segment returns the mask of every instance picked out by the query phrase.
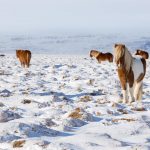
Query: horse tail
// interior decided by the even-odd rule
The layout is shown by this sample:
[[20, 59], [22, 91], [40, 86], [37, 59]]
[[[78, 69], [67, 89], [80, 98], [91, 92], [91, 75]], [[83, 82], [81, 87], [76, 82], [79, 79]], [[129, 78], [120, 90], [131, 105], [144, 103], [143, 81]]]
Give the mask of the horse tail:
[[27, 52], [27, 67], [29, 67], [30, 63], [31, 56], [31, 52]]

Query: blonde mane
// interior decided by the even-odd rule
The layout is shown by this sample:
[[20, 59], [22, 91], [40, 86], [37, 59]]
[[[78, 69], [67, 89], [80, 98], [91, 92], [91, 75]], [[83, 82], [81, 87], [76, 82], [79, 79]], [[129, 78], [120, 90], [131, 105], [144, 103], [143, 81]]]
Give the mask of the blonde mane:
[[124, 62], [126, 71], [129, 72], [130, 70], [131, 65], [132, 67], [132, 60], [133, 62], [132, 58], [133, 59], [131, 54], [125, 46], [126, 45], [118, 44], [119, 45], [115, 46], [114, 55], [114, 59], [116, 63], [121, 57], [124, 57]]
[[91, 50], [90, 52], [90, 56], [92, 57], [96, 57], [95, 58], [99, 55], [100, 52], [96, 50]]

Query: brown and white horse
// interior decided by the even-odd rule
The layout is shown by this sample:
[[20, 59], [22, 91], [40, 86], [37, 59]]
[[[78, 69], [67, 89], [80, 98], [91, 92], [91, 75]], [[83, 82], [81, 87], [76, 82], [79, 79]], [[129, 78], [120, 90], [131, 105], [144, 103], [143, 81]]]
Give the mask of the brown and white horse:
[[109, 52], [105, 53], [100, 52], [96, 50], [91, 50], [90, 53], [90, 57], [95, 57], [100, 64], [102, 60], [103, 61], [106, 61], [113, 62], [113, 55], [110, 53]]
[[[114, 58], [116, 65], [117, 63], [117, 68], [118, 74], [121, 84], [123, 95], [123, 101], [124, 103], [131, 102], [129, 103], [136, 101], [134, 100], [139, 100], [139, 102], [140, 102], [142, 98], [143, 80], [144, 77], [146, 72], [146, 63], [145, 59], [141, 58], [136, 58], [132, 57], [131, 53], [128, 51], [127, 47], [123, 44], [115, 44], [114, 49]], [[128, 99], [128, 89], [129, 91], [129, 102]]]
[[149, 58], [149, 56], [148, 52], [147, 52], [143, 50], [138, 49], [138, 51], [137, 49], [135, 55], [140, 55], [142, 58], [147, 59]]

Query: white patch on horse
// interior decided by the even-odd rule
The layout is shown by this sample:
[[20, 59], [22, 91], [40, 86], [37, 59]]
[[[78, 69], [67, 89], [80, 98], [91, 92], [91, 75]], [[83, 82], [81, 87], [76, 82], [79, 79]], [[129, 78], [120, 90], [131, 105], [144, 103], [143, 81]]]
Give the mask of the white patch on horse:
[[144, 73], [144, 69], [143, 64], [141, 60], [141, 59], [136, 58], [136, 60], [134, 57], [133, 61], [132, 68], [134, 75], [134, 80], [137, 80], [141, 73]]

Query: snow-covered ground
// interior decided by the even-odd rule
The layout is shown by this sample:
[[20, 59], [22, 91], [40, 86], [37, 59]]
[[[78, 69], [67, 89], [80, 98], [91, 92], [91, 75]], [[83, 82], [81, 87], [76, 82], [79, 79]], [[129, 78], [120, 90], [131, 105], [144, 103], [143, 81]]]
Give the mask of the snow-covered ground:
[[65, 55], [54, 55], [34, 54], [31, 61], [31, 65], [29, 69], [20, 68], [20, 64], [14, 55], [7, 53], [5, 57], [0, 57], [0, 149], [9, 150], [14, 148], [12, 147], [22, 147], [18, 149], [35, 150], [101, 150], [107, 150], [111, 149], [118, 150], [139, 150], [150, 149], [150, 66], [150, 60], [147, 61], [147, 72], [144, 81], [144, 92], [142, 103], [145, 110], [141, 111], [134, 110], [132, 106], [123, 104], [118, 102], [121, 98], [121, 92], [120, 83], [116, 71], [115, 64], [106, 62], [98, 64], [96, 60], [92, 60], [88, 55], [83, 56]]

